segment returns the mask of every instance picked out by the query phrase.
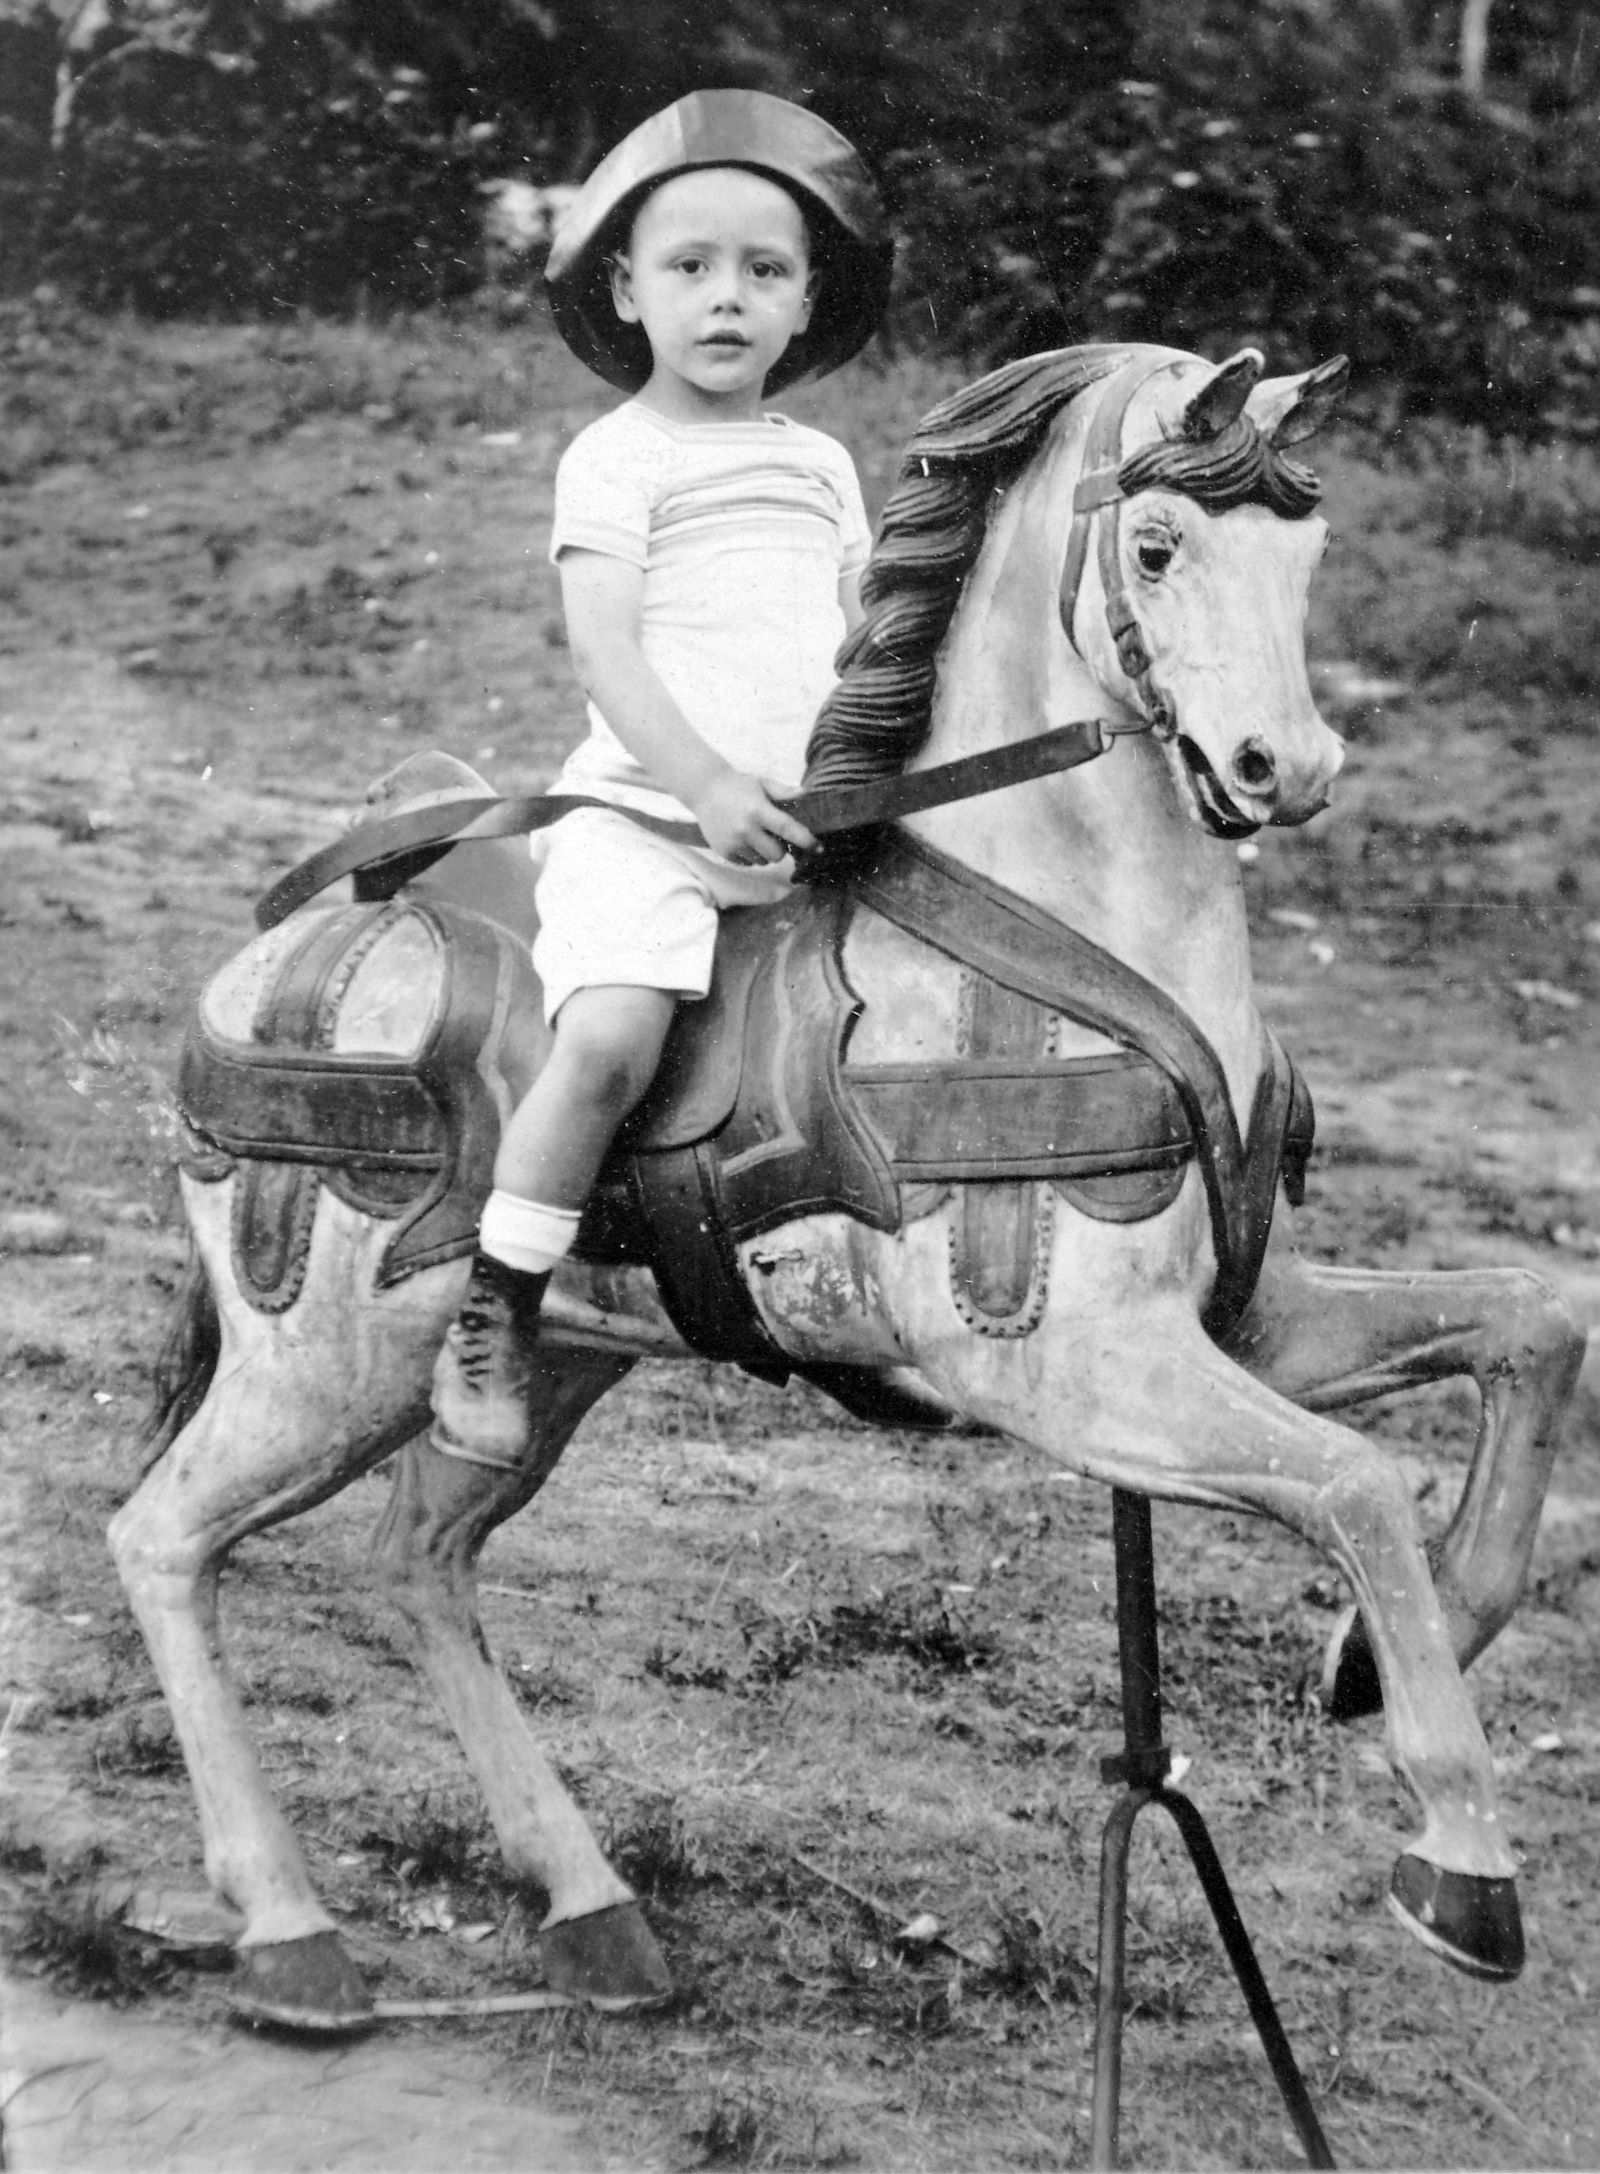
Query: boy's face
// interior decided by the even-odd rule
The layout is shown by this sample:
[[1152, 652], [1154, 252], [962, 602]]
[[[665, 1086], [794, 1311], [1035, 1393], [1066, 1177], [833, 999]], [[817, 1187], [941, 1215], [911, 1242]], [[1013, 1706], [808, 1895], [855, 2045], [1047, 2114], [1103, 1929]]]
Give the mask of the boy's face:
[[628, 250], [613, 269], [613, 297], [620, 318], [641, 324], [649, 340], [654, 366], [645, 394], [661, 411], [680, 420], [744, 419], [758, 414], [765, 379], [790, 342], [809, 322], [814, 298], [806, 226], [797, 204], [781, 187], [759, 175], [740, 168], [707, 168], [672, 177], [646, 200], [635, 219]]

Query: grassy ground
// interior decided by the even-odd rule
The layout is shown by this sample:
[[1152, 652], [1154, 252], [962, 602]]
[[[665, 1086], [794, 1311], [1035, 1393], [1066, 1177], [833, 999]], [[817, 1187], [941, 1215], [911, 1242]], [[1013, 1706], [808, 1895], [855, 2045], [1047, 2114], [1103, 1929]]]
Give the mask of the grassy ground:
[[[542, 535], [558, 448], [607, 398], [538, 328], [466, 319], [387, 327], [165, 328], [16, 313], [7, 318], [0, 647], [0, 1023], [7, 1224], [0, 1283], [10, 1780], [5, 1913], [14, 1952], [70, 1982], [196, 2019], [219, 2006], [219, 1980], [166, 1970], [97, 1924], [92, 1881], [107, 1871], [194, 1885], [197, 1843], [183, 1772], [100, 1534], [130, 1481], [144, 1375], [180, 1260], [163, 1085], [195, 984], [246, 938], [251, 899], [401, 752], [444, 745], [514, 792], [546, 780], [579, 724]], [[537, 1511], [493, 1542], [485, 1570], [488, 1635], [661, 1930], [685, 1994], [664, 2018], [626, 2026], [567, 2016], [453, 2027], [518, 2087], [580, 2111], [616, 2164], [970, 2168], [1083, 2162], [1100, 1756], [1117, 1734], [1106, 1499], [994, 1444], [873, 1437], [816, 1399], [690, 1368], [642, 1369], [591, 1418]], [[1317, 448], [1337, 534], [1310, 634], [1327, 705], [1353, 743], [1336, 808], [1302, 835], [1264, 837], [1248, 872], [1267, 1009], [1313, 1079], [1323, 1124], [1306, 1239], [1319, 1254], [1382, 1263], [1528, 1260], [1600, 1321], [1596, 720], [1600, 466], [1441, 439]], [[1380, 2166], [1600, 2166], [1600, 1413], [1587, 1395], [1573, 1422], [1530, 1600], [1474, 1678], [1525, 1866], [1531, 1967], [1504, 1993], [1450, 1977], [1401, 1938], [1380, 1908], [1389, 1859], [1409, 1820], [1371, 1729], [1329, 1729], [1302, 1689], [1340, 1597], [1324, 1567], [1273, 1531], [1198, 1513], [1156, 1513], [1172, 1721], [1343, 2162]], [[460, 1760], [406, 1666], [362, 1564], [383, 1478], [241, 1551], [226, 1591], [232, 1646], [276, 1786], [379, 1991], [499, 1990], [531, 1982], [538, 1903], [502, 1878]], [[1211, 2167], [1283, 2164], [1293, 2144], [1173, 1837], [1153, 1825], [1136, 1844], [1124, 2149], [1128, 2163]], [[914, 363], [848, 374], [789, 405], [847, 439], [876, 504], [910, 425], [956, 373]], [[1378, 1415], [1432, 1523], [1445, 1516], [1469, 1407], [1448, 1391]], [[949, 1949], [894, 1940], [924, 1910], [946, 1927]]]

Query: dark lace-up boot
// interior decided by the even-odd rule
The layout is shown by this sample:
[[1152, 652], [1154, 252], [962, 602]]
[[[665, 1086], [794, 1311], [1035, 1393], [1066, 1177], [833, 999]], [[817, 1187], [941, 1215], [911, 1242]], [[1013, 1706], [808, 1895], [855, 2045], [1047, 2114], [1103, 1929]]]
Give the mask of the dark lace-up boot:
[[549, 1275], [519, 1271], [480, 1251], [475, 1255], [467, 1293], [446, 1335], [433, 1373], [431, 1442], [443, 1452], [497, 1466], [516, 1467], [528, 1450], [535, 1429], [531, 1398], [539, 1313]]

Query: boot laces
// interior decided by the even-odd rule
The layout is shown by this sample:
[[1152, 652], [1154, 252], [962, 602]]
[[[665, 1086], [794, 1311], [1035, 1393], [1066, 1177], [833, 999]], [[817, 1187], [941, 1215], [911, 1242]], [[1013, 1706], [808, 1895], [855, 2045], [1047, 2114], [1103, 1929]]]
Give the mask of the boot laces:
[[474, 1386], [479, 1386], [494, 1373], [500, 1346], [514, 1335], [515, 1326], [511, 1308], [504, 1295], [474, 1278], [450, 1332], [462, 1372]]

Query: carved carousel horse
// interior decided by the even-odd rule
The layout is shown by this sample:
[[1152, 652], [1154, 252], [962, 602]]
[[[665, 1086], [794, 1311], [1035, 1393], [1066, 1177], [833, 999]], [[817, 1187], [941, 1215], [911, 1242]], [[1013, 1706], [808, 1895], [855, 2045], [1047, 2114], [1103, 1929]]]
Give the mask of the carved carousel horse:
[[[376, 1560], [484, 1793], [507, 1865], [550, 1895], [541, 1944], [550, 1983], [618, 2008], [660, 1997], [670, 1981], [642, 1915], [545, 1757], [481, 1637], [474, 1578], [485, 1536], [535, 1495], [588, 1407], [640, 1357], [700, 1352], [819, 1382], [860, 1413], [927, 1425], [959, 1414], [1119, 1490], [1274, 1517], [1332, 1561], [1355, 1596], [1328, 1655], [1324, 1693], [1337, 1714], [1384, 1710], [1389, 1757], [1417, 1796], [1422, 1829], [1397, 1857], [1389, 1903], [1405, 1928], [1454, 1965], [1493, 1978], [1521, 1968], [1521, 1922], [1489, 1754], [1460, 1673], [1506, 1622], [1522, 1587], [1581, 1339], [1553, 1293], [1524, 1272], [1380, 1273], [1302, 1263], [1284, 1231], [1309, 1146], [1309, 1101], [1254, 1004], [1237, 841], [1263, 824], [1299, 824], [1324, 807], [1343, 749], [1311, 703], [1302, 642], [1308, 583], [1326, 541], [1315, 479], [1285, 452], [1326, 416], [1345, 366], [1264, 382], [1253, 350], [1219, 367], [1166, 348], [1082, 347], [1011, 364], [936, 408], [909, 444], [865, 586], [868, 610], [813, 739], [807, 788], [851, 792], [1080, 725], [1098, 759], [847, 838], [780, 907], [728, 916], [712, 998], [683, 1010], [658, 1086], [624, 1135], [546, 1307], [540, 1437], [515, 1469], [446, 1459], [424, 1436], [432, 1359], [460, 1297], [499, 1125], [542, 1057], [525, 846], [479, 842], [398, 858], [358, 875], [355, 904], [307, 904], [262, 935], [205, 992], [185, 1056], [179, 1094], [191, 1130], [184, 1189], [198, 1255], [162, 1372], [166, 1402], [145, 1479], [110, 1529], [115, 1556], [165, 1689], [197, 1795], [209, 1879], [246, 1917], [235, 1982], [244, 2012], [311, 2029], [355, 2028], [371, 2005], [264, 1778], [219, 1650], [218, 1579], [230, 1549], [401, 1452]], [[1395, 1460], [1328, 1414], [1450, 1374], [1476, 1381], [1483, 1411], [1459, 1507], [1429, 1557]], [[487, 790], [447, 758], [419, 758], [389, 788], [407, 807]]]

